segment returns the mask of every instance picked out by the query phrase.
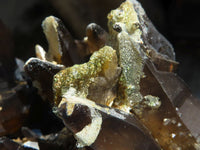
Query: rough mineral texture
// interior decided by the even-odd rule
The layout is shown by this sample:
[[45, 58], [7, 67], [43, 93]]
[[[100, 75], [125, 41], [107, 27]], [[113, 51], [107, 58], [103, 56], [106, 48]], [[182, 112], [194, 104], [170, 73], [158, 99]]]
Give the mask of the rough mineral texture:
[[[102, 104], [109, 105], [113, 100], [116, 94], [115, 87], [119, 73], [119, 68], [118, 68], [116, 51], [111, 48], [111, 47], [106, 46], [101, 49], [93, 54], [90, 59], [89, 62], [79, 65], [75, 65], [72, 67], [67, 68], [61, 71], [57, 74], [54, 77], [53, 89], [55, 94], [55, 103], [58, 105], [61, 99], [62, 95], [72, 91], [74, 89], [73, 93], [69, 93], [72, 94], [77, 95], [81, 97], [88, 97], [93, 100], [97, 102]], [[96, 93], [96, 89], [97, 90], [102, 93], [99, 93], [101, 94]]]
[[[123, 99], [118, 98], [117, 102], [115, 106], [123, 110], [123, 106], [120, 105], [124, 103], [126, 107], [130, 107], [129, 109], [137, 115], [148, 129], [150, 130], [152, 135], [156, 138], [161, 146], [165, 149], [195, 149], [197, 144], [195, 140], [191, 135], [189, 130], [187, 128], [182, 122], [177, 113], [173, 105], [162, 90], [156, 83], [157, 82], [153, 74], [149, 72], [157, 69], [151, 66], [153, 62], [148, 52], [152, 51], [157, 54], [162, 56], [161, 59], [167, 58], [173, 61], [174, 57], [173, 49], [169, 49], [171, 45], [168, 45], [167, 52], [163, 52], [159, 49], [162, 47], [158, 44], [154, 46], [154, 43], [151, 41], [145, 41], [146, 34], [151, 32], [148, 26], [143, 26], [143, 18], [144, 12], [139, 4], [135, 1], [126, 1], [117, 9], [111, 12], [108, 16], [108, 24], [110, 31], [111, 35], [110, 39], [109, 44], [113, 45], [118, 52], [119, 61], [122, 71], [119, 84], [121, 84], [118, 93]], [[174, 125], [164, 124], [162, 123], [167, 119], [171, 120], [175, 119], [176, 123]], [[162, 103], [158, 105], [156, 111], [154, 107], [157, 103]], [[158, 134], [157, 129], [163, 130]], [[181, 127], [177, 125], [178, 122], [181, 123]], [[166, 41], [165, 43], [169, 43], [164, 39], [162, 39]], [[164, 42], [160, 40], [159, 43]], [[152, 45], [148, 43], [151, 42]]]
[[[68, 128], [73, 131], [78, 142], [78, 146], [81, 147], [85, 146], [89, 146], [93, 149], [98, 150], [120, 149], [127, 150], [141, 150], [139, 149], [148, 150], [159, 150], [160, 148], [159, 146], [146, 129], [135, 116], [113, 108], [107, 108], [109, 107], [99, 105], [87, 99], [81, 98], [74, 96], [66, 95], [61, 102], [58, 110], [61, 117]], [[130, 142], [130, 138], [133, 142]]]
[[[122, 150], [138, 150], [143, 149], [150, 150], [154, 149], [175, 150], [199, 150], [200, 146], [197, 139], [200, 133], [194, 134], [194, 128], [198, 126], [200, 120], [196, 117], [197, 119], [188, 124], [188, 114], [181, 110], [186, 107], [193, 108], [199, 112], [195, 105], [196, 102], [182, 80], [175, 73], [178, 64], [175, 60], [175, 54], [172, 46], [155, 28], [146, 15], [141, 5], [135, 0], [127, 0], [116, 9], [111, 11], [108, 15], [108, 33], [99, 26], [93, 23], [88, 25], [86, 29], [86, 37], [82, 40], [74, 40], [63, 24], [58, 18], [51, 16], [46, 18], [42, 24], [49, 46], [48, 53], [40, 46], [36, 45], [36, 54], [38, 58], [32, 58], [25, 63], [25, 70], [36, 84], [41, 95], [50, 101], [54, 107], [54, 111], [63, 121], [66, 127], [73, 133], [76, 140], [78, 148], [82, 148], [98, 150], [102, 149], [105, 150], [115, 149]], [[184, 115], [180, 117], [178, 107], [179, 107]]]

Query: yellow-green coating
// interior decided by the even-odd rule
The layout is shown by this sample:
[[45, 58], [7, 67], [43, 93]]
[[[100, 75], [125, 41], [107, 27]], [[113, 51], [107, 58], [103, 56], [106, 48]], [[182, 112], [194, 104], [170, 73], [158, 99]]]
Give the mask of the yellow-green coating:
[[139, 22], [137, 14], [133, 6], [132, 2], [128, 1], [126, 1], [120, 5], [120, 7], [116, 9], [111, 11], [107, 16], [108, 20], [109, 37], [109, 41], [107, 43], [113, 47], [114, 49], [118, 50], [117, 45], [117, 36], [119, 33], [114, 30], [114, 26], [120, 26], [121, 30], [125, 32], [129, 35], [132, 40], [132, 41], [137, 42], [142, 44], [143, 42], [141, 38], [142, 32], [139, 27], [140, 22]]
[[138, 108], [139, 103], [142, 101], [143, 97], [140, 92], [140, 80], [144, 75], [143, 68], [144, 64], [143, 59], [140, 54], [134, 46], [130, 38], [127, 33], [123, 32], [122, 32], [118, 34], [119, 52], [119, 59], [120, 67], [122, 67], [122, 71], [119, 82], [120, 87], [118, 92], [120, 93], [119, 96], [121, 96], [120, 99], [122, 105], [127, 105], [134, 109], [135, 110], [134, 106]]
[[137, 29], [138, 29], [137, 25], [139, 22], [136, 11], [135, 10], [132, 3], [128, 1], [127, 1], [123, 3], [122, 3], [119, 8], [116, 9], [111, 11], [108, 15], [108, 26], [110, 30], [108, 31], [112, 31], [113, 25], [116, 23], [120, 23], [125, 25], [126, 31], [130, 34], [132, 34]]
[[88, 89], [90, 85], [94, 80], [94, 78], [98, 76], [102, 76], [108, 78], [109, 78], [109, 74], [108, 69], [112, 68], [117, 66], [117, 58], [116, 51], [111, 48], [112, 47], [106, 46], [104, 47], [98, 51], [94, 52], [89, 61], [89, 62], [79, 65], [75, 65], [66, 69], [62, 70], [54, 76], [53, 83], [53, 89], [55, 97], [54, 101], [56, 105], [58, 105], [61, 99], [62, 95], [66, 93], [69, 88], [73, 88], [76, 89], [77, 95], [82, 97], [86, 97], [88, 94]]
[[[129, 1], [124, 1], [118, 9], [112, 10], [108, 16], [108, 20], [109, 34], [110, 35], [108, 43], [114, 47], [117, 51], [119, 63], [119, 66], [123, 69], [119, 80], [118, 97], [116, 101], [120, 109], [124, 110], [129, 112], [130, 109], [138, 110], [134, 109], [139, 107], [139, 103], [142, 101], [143, 97], [140, 93], [140, 85], [139, 87], [140, 80], [144, 75], [143, 71], [144, 61], [143, 54], [143, 50], [139, 47], [142, 42], [141, 36], [142, 32], [138, 27], [139, 21], [135, 10], [132, 3]], [[120, 32], [116, 32], [113, 28], [116, 24], [121, 30]]]

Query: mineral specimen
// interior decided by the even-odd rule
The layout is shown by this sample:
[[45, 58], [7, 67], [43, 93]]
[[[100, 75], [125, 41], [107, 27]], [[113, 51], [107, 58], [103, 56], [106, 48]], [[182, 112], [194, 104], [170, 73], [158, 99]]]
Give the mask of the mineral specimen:
[[39, 57], [43, 56], [46, 60], [64, 64], [66, 66], [71, 66], [72, 64], [76, 64], [83, 63], [88, 56], [92, 53], [100, 48], [102, 48], [105, 44], [107, 34], [106, 33], [102, 28], [94, 23], [91, 24], [87, 26], [86, 33], [87, 37], [82, 41], [74, 40], [67, 29], [66, 29], [61, 20], [55, 17], [51, 16], [45, 19], [42, 24], [43, 30], [47, 39], [49, 44], [49, 48], [48, 53], [45, 52], [42, 47], [36, 47], [36, 53]]
[[[24, 69], [36, 83], [39, 88], [40, 94], [50, 101], [54, 106], [54, 111], [63, 121], [68, 129], [72, 131], [77, 141], [77, 146], [96, 150], [101, 149], [117, 149], [121, 150], [138, 149], [159, 149], [172, 150], [176, 149], [187, 150], [200, 149], [200, 145], [198, 143], [191, 124], [183, 122], [176, 107], [180, 107], [184, 104], [189, 107], [188, 101], [193, 101], [190, 107], [194, 107], [194, 102], [189, 91], [181, 80], [177, 76], [174, 72], [179, 64], [175, 60], [175, 54], [172, 46], [155, 28], [146, 15], [140, 4], [135, 0], [127, 0], [118, 8], [110, 12], [108, 16], [108, 25], [109, 33], [107, 33], [99, 26], [93, 23], [89, 25], [86, 30], [86, 37], [81, 41], [74, 40], [70, 34], [59, 19], [52, 16], [45, 19], [42, 26], [48, 41], [49, 51], [46, 53], [41, 46], [36, 46], [36, 53], [38, 58], [32, 58], [26, 62]], [[198, 126], [199, 119], [194, 124]]]
[[57, 73], [62, 69], [65, 67], [62, 65], [57, 65], [47, 61], [41, 60], [37, 58], [30, 58], [29, 61], [27, 61], [24, 67], [24, 69], [27, 73], [32, 79], [34, 86], [38, 88], [40, 93], [45, 101], [45, 99], [48, 99], [50, 101], [52, 101], [54, 96], [53, 97], [53, 92], [51, 87], [53, 82], [53, 76]]
[[[159, 52], [161, 56], [170, 59], [174, 59], [174, 54], [172, 49], [168, 49], [164, 52], [160, 51], [160, 47], [151, 45], [145, 41], [145, 37], [147, 33], [152, 31], [147, 26], [143, 26], [143, 22], [144, 12], [139, 4], [135, 1], [126, 1], [117, 9], [111, 12], [108, 16], [108, 24], [111, 35], [110, 40], [108, 43], [114, 47], [118, 51], [120, 68], [122, 68], [122, 72], [119, 83], [122, 88], [119, 88], [119, 94], [123, 93], [122, 94], [123, 99], [118, 98], [117, 103], [115, 107], [123, 109], [124, 105], [130, 107], [131, 111], [135, 113], [141, 120], [144, 124], [151, 132], [153, 136], [164, 149], [194, 149], [197, 144], [194, 138], [190, 135], [190, 131], [184, 126], [179, 127], [175, 125], [163, 125], [162, 122], [165, 118], [174, 119], [178, 122], [182, 122], [177, 113], [174, 106], [167, 97], [162, 89], [163, 88], [159, 88], [159, 84], [156, 85], [157, 79], [153, 76], [152, 71], [157, 69], [152, 65], [151, 56], [148, 56], [149, 50], [157, 53]], [[148, 108], [149, 106], [145, 101], [146, 97], [150, 95], [154, 99], [160, 99], [161, 105], [156, 110], [150, 107], [150, 109]], [[115, 28], [117, 25], [120, 30], [115, 32]], [[176, 137], [170, 136], [175, 132]], [[157, 128], [163, 131], [158, 133]], [[183, 145], [182, 140], [185, 141]], [[138, 11], [138, 14], [135, 12]], [[170, 46], [166, 45], [170, 48]]]
[[[106, 46], [104, 47], [98, 51], [93, 53], [91, 57], [89, 62], [79, 65], [75, 65], [72, 67], [67, 68], [61, 71], [54, 76], [54, 81], [53, 88], [55, 95], [55, 100], [56, 105], [58, 105], [62, 97], [65, 93], [68, 93], [80, 96], [81, 97], [87, 97], [101, 104], [107, 105], [109, 106], [112, 102], [115, 97], [116, 93], [116, 88], [115, 88], [119, 74], [120, 73], [118, 68], [116, 51], [111, 48], [111, 47]], [[96, 94], [96, 90], [98, 91]], [[71, 90], [74, 89], [75, 91]]]
[[[136, 150], [142, 149], [145, 150], [152, 150], [150, 149], [156, 150], [160, 148], [143, 125], [142, 126], [135, 116], [116, 109], [98, 105], [91, 101], [90, 100], [74, 96], [65, 95], [60, 104], [58, 109], [59, 113], [63, 120], [66, 126], [74, 133], [76, 138], [78, 142], [78, 147], [89, 146], [93, 149], [98, 150], [102, 149], [107, 150], [111, 149]], [[133, 142], [130, 142], [130, 138]]]

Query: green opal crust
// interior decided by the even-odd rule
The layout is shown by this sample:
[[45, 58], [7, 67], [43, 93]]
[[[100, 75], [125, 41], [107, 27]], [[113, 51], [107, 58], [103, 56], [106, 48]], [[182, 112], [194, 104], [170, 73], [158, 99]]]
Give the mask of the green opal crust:
[[116, 51], [111, 48], [111, 47], [106, 46], [96, 52], [94, 52], [89, 61], [89, 62], [79, 65], [75, 65], [66, 69], [62, 70], [54, 76], [53, 83], [53, 89], [55, 96], [55, 103], [57, 104], [61, 101], [61, 96], [65, 94], [70, 88], [74, 88], [76, 92], [74, 94], [81, 97], [87, 97], [89, 93], [88, 88], [89, 90], [90, 86], [96, 82], [96, 78], [98, 77], [102, 77], [103, 78], [108, 82], [115, 79], [117, 77], [115, 77], [118, 71], [117, 70], [118, 65], [117, 64], [117, 58]]
[[[140, 85], [139, 87], [140, 79], [144, 76], [143, 69], [144, 63], [143, 52], [140, 47], [140, 45], [142, 42], [141, 35], [142, 31], [138, 28], [139, 21], [135, 10], [132, 3], [128, 1], [122, 3], [120, 7], [116, 9], [111, 11], [108, 15], [108, 25], [110, 34], [108, 43], [114, 47], [117, 51], [119, 62], [119, 66], [123, 69], [119, 80], [118, 97], [115, 102], [118, 107], [123, 110], [129, 112], [130, 109], [134, 109], [134, 107], [138, 107], [139, 103], [142, 101], [143, 97], [140, 93]], [[120, 32], [115, 32], [115, 26], [120, 27]]]
[[143, 69], [143, 60], [141, 56], [137, 50], [133, 45], [131, 41], [131, 40], [126, 32], [122, 32], [118, 34], [119, 52], [119, 63], [121, 68], [123, 68], [122, 71], [119, 82], [119, 84], [121, 87], [120, 89], [119, 87], [119, 92], [123, 98], [121, 99], [120, 100], [122, 105], [124, 104], [128, 106], [133, 107], [137, 105], [142, 101], [143, 97], [140, 93], [140, 85], [139, 87], [140, 79], [144, 76]]

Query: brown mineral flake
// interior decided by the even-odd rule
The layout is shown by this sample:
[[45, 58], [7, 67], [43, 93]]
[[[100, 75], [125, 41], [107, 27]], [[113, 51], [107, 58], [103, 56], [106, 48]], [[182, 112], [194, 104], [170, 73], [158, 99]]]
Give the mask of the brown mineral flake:
[[[140, 116], [140, 118], [143, 123], [151, 132], [152, 136], [156, 139], [163, 149], [168, 150], [179, 149], [186, 150], [190, 149], [191, 150], [196, 149], [194, 144], [197, 144], [195, 139], [179, 117], [177, 112], [171, 101], [169, 100], [167, 96], [162, 90], [157, 79], [153, 76], [154, 70], [155, 68], [152, 67], [152, 63], [148, 62], [147, 62], [144, 68], [144, 71], [146, 75], [146, 77], [142, 79], [141, 80], [140, 87], [141, 85], [141, 91], [142, 95], [150, 95], [148, 94], [154, 95], [160, 98], [161, 102], [161, 106], [156, 110], [148, 109], [144, 109], [142, 116]], [[148, 88], [150, 87], [155, 87], [153, 88]]]

